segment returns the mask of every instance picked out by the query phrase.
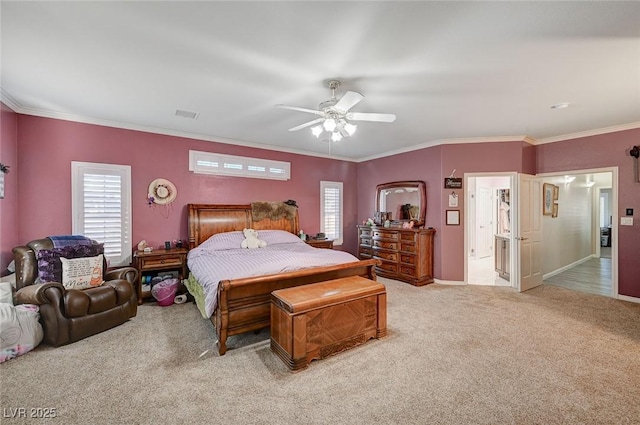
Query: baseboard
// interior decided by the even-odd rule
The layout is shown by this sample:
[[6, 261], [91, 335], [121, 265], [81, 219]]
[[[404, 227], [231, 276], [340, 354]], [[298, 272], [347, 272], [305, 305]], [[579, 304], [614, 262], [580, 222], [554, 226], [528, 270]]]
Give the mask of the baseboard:
[[595, 254], [591, 254], [591, 255], [560, 268], [548, 273], [543, 275], [543, 280], [545, 280], [556, 275], [568, 270], [579, 265], [592, 259], [593, 258], [597, 258]]
[[617, 299], [625, 301], [627, 301], [635, 303], [640, 303], [640, 298], [631, 297], [629, 296], [617, 294]]
[[465, 285], [464, 281], [453, 281], [437, 279], [434, 279], [434, 283], [446, 285]]

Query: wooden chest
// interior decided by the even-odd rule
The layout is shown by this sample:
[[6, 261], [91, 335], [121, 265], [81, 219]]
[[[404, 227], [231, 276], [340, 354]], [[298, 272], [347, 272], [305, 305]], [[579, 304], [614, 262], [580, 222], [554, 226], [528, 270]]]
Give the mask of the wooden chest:
[[307, 367], [312, 360], [324, 358], [361, 344], [372, 338], [381, 338], [386, 336], [386, 289], [383, 284], [358, 276], [354, 276], [274, 291], [271, 297], [271, 348], [293, 371]]

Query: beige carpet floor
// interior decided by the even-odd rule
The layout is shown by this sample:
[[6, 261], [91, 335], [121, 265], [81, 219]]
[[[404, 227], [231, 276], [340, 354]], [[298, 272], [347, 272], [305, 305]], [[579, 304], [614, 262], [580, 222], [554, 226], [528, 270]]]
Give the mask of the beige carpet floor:
[[429, 285], [421, 288], [381, 278], [388, 291], [388, 336], [321, 361], [313, 361], [308, 369], [292, 374], [269, 347], [268, 331], [230, 338], [228, 354], [219, 358], [214, 345], [214, 333], [211, 323], [202, 319], [192, 304], [164, 307], [148, 304], [141, 306], [137, 317], [116, 328], [68, 346], [57, 348], [42, 346], [28, 354], [0, 365], [2, 424], [40, 423], [44, 420], [6, 417], [18, 408], [55, 408], [57, 418], [47, 422], [63, 424], [534, 424], [640, 424], [640, 305], [545, 285], [522, 294], [503, 287]]

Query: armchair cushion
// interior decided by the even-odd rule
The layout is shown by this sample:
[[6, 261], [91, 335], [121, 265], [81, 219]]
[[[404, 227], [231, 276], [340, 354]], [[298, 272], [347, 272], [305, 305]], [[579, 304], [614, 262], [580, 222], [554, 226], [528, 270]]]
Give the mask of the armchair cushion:
[[36, 283], [41, 282], [62, 282], [62, 266], [61, 257], [72, 259], [84, 257], [93, 257], [103, 253], [104, 249], [103, 244], [95, 244], [91, 245], [86, 245], [68, 246], [56, 248], [35, 250], [37, 262], [38, 276]]

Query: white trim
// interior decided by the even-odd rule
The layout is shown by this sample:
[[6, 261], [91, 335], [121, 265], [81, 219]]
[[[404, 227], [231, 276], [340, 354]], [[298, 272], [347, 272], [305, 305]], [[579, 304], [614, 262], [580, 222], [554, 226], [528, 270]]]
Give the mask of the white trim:
[[493, 143], [506, 142], [523, 141], [531, 144], [535, 144], [535, 140], [525, 135], [519, 135], [515, 136], [505, 136], [487, 137], [442, 139], [433, 141], [385, 152], [380, 154], [373, 155], [366, 157], [360, 158], [355, 162], [362, 162], [381, 158], [414, 151], [431, 147], [442, 145], [462, 144], [471, 143]]
[[436, 279], [434, 277], [434, 283], [446, 285], [454, 285], [463, 286], [467, 284], [463, 281], [455, 281]]
[[557, 136], [541, 139], [537, 139], [526, 135], [464, 138], [440, 139], [365, 157], [353, 158], [283, 147], [279, 147], [241, 140], [168, 129], [81, 116], [65, 113], [48, 111], [32, 108], [23, 107], [8, 93], [4, 89], [0, 89], [0, 100], [12, 109], [16, 113], [110, 127], [185, 138], [266, 150], [339, 160], [358, 163], [441, 145], [469, 143], [482, 143], [522, 141], [535, 145], [543, 144], [633, 129], [640, 128], [640, 122], [636, 122], [564, 135]]
[[543, 280], [545, 280], [561, 273], [570, 269], [586, 262], [592, 259], [598, 257], [594, 254], [591, 254], [591, 255], [576, 261], [572, 263], [550, 272], [543, 275]]
[[597, 129], [582, 131], [584, 132], [580, 132], [540, 139], [537, 140], [536, 145], [551, 143], [579, 138], [587, 137], [629, 130], [633, 129], [640, 128], [640, 121], [620, 125]]
[[8, 93], [1, 87], [0, 88], [0, 101], [3, 103], [15, 112], [20, 113], [21, 108], [18, 102]]
[[617, 298], [621, 300], [626, 301], [637, 303], [640, 303], [640, 298], [637, 298], [624, 295], [618, 295], [618, 297]]

